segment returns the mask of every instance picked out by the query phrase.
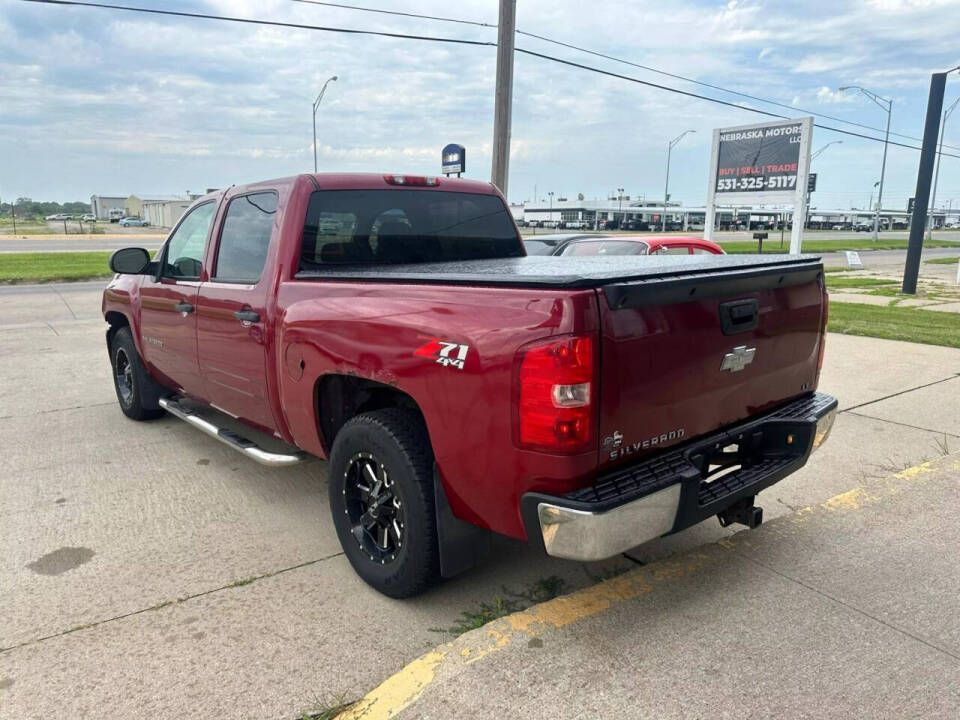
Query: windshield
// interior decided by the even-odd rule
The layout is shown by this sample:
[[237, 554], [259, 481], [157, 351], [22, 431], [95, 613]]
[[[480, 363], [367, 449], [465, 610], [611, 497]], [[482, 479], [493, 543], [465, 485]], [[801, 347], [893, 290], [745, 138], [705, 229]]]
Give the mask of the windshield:
[[553, 253], [556, 246], [543, 241], [535, 240], [525, 240], [524, 244], [528, 255], [549, 255]]
[[648, 245], [641, 241], [606, 240], [602, 241], [575, 241], [566, 246], [560, 254], [565, 256], [628, 255], [644, 255], [648, 253]]
[[310, 270], [329, 263], [363, 263], [396, 264], [517, 257], [525, 254], [510, 213], [498, 196], [431, 190], [398, 189], [394, 190], [346, 190], [313, 192], [309, 203], [303, 235], [300, 268]]

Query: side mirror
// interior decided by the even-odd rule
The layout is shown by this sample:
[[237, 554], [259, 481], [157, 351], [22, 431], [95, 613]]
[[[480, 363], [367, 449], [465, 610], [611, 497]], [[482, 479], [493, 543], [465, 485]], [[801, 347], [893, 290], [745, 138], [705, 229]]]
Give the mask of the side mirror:
[[112, 253], [109, 259], [109, 266], [112, 272], [123, 274], [143, 274], [150, 263], [150, 257], [148, 251], [142, 248], [123, 248]]

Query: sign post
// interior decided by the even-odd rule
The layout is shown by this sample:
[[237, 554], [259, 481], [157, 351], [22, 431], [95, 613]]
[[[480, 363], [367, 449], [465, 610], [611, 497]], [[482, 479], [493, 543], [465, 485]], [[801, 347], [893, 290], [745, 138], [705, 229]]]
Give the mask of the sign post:
[[790, 254], [798, 254], [801, 250], [802, 233], [806, 220], [806, 207], [813, 117], [808, 117], [730, 128], [714, 129], [713, 136], [704, 236], [708, 240], [712, 240], [717, 201], [730, 205], [791, 205], [793, 209]]
[[447, 176], [456, 173], [458, 178], [465, 170], [465, 148], [461, 145], [452, 143], [445, 146], [442, 151], [442, 173]]

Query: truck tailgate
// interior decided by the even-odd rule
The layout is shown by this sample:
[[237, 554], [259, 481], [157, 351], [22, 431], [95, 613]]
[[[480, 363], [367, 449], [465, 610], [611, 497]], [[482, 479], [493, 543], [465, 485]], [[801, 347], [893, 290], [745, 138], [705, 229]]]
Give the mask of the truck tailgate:
[[795, 261], [775, 261], [769, 267], [733, 268], [679, 277], [665, 277], [607, 284], [598, 290], [602, 332], [599, 420], [600, 465], [640, 457], [744, 419], [816, 388], [825, 303], [821, 262], [800, 257]]

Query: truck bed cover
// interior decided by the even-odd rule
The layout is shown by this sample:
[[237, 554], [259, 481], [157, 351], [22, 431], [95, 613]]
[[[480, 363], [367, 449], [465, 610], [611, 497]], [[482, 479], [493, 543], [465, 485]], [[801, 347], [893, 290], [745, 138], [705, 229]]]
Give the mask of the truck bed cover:
[[321, 269], [299, 271], [296, 279], [366, 282], [524, 287], [547, 289], [582, 289], [603, 288], [612, 308], [654, 304], [662, 304], [713, 295], [755, 291], [766, 287], [785, 286], [810, 281], [823, 269], [818, 255], [734, 255], [567, 257], [532, 256], [458, 262], [407, 264], [330, 265]]

